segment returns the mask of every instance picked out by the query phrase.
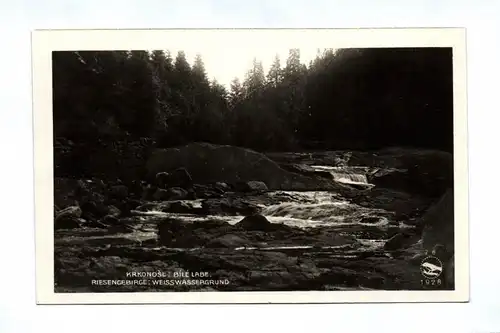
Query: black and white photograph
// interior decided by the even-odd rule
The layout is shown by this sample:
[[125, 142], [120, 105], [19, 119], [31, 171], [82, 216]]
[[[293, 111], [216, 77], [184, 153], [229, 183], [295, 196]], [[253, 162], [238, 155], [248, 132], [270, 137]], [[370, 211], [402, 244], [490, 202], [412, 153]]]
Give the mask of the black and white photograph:
[[[140, 31], [127, 37], [127, 30], [98, 34], [81, 39], [66, 31], [64, 48], [49, 43], [37, 53], [34, 46], [45, 43], [42, 37], [33, 46], [34, 75], [36, 184], [38, 293], [67, 297], [78, 294], [103, 298], [107, 295], [170, 295], [155, 301], [198, 295], [192, 299], [208, 303], [224, 293], [226, 302], [240, 302], [230, 294], [248, 295], [265, 293], [264, 303], [273, 299], [273, 293], [324, 292], [321, 301], [331, 301], [355, 291], [360, 303], [384, 291], [398, 302], [398, 292], [418, 292], [418, 301], [433, 301], [433, 293], [464, 302], [468, 299], [467, 190], [464, 136], [465, 124], [464, 33], [459, 29], [434, 29], [378, 33], [377, 29], [334, 31], [280, 30], [247, 30], [175, 32]], [[118, 37], [104, 48], [106, 35]]]

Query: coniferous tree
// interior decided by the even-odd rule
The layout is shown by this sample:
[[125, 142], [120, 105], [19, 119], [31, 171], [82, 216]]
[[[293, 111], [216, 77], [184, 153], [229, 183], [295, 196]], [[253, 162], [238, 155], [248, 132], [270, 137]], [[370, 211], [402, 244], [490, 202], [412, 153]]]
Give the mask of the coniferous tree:
[[191, 69], [191, 67], [188, 62], [186, 58], [186, 55], [184, 51], [179, 51], [175, 59], [174, 66], [175, 70], [179, 73], [184, 74], [190, 73]]
[[254, 58], [252, 63], [252, 67], [246, 74], [245, 79], [243, 83], [243, 86], [245, 90], [247, 95], [259, 94], [264, 86], [265, 82], [265, 76], [263, 68], [262, 62]]
[[197, 81], [198, 80], [204, 83], [208, 83], [207, 75], [204, 63], [202, 59], [201, 54], [197, 54], [195, 58], [194, 63], [192, 67], [192, 72], [193, 76], [195, 76]]
[[293, 133], [299, 133], [299, 121], [301, 118], [301, 113], [305, 111], [306, 106], [305, 87], [307, 76], [307, 68], [300, 61], [300, 49], [290, 49], [284, 70], [284, 83], [286, 86], [287, 93], [285, 98], [286, 104], [284, 116], [288, 119], [288, 124], [289, 130]]
[[232, 108], [242, 101], [244, 97], [245, 92], [243, 86], [240, 81], [239, 78], [235, 78], [231, 81], [230, 85], [229, 100], [229, 104]]

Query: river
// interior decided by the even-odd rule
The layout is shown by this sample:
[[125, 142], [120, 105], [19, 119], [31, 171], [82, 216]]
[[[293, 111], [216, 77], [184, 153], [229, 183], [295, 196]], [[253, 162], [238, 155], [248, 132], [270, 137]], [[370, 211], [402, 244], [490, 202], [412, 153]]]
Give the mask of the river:
[[[244, 218], [244, 214], [202, 214], [198, 211], [177, 213], [163, 211], [164, 202], [149, 202], [146, 209], [132, 211], [132, 216], [120, 220], [127, 228], [120, 226], [106, 230], [85, 229], [56, 231], [56, 252], [86, 250], [91, 262], [99, 262], [100, 268], [94, 268], [94, 274], [106, 276], [117, 276], [116, 269], [108, 266], [136, 267], [136, 270], [172, 269], [171, 255], [183, 252], [197, 259], [177, 258], [174, 266], [186, 268], [185, 261], [193, 260], [203, 267], [213, 270], [218, 277], [235, 276], [233, 261], [237, 255], [246, 271], [265, 275], [269, 281], [260, 286], [252, 285], [247, 273], [244, 278], [238, 277], [232, 290], [317, 289], [364, 289], [397, 288], [401, 286], [393, 281], [388, 283], [392, 277], [375, 271], [386, 265], [406, 259], [395, 258], [391, 252], [384, 250], [384, 244], [394, 234], [403, 229], [410, 229], [415, 227], [395, 218], [395, 211], [361, 205], [329, 191], [271, 191], [254, 198], [253, 202], [261, 215], [265, 216], [272, 224], [290, 227], [284, 231], [263, 233], [233, 231], [216, 233], [212, 230], [196, 231], [195, 237], [181, 241], [176, 238], [172, 245], [158, 244], [158, 224], [166, 220], [174, 220], [186, 225], [210, 224], [213, 220], [233, 227]], [[374, 186], [367, 181], [367, 167], [337, 167], [314, 165], [315, 170], [330, 173], [332, 181], [355, 185], [362, 188], [370, 189]], [[76, 266], [66, 270], [59, 279], [59, 284], [66, 285], [62, 290], [89, 290], [81, 284], [64, 282], [81, 274], [82, 266], [89, 265], [64, 255], [57, 262], [62, 266]], [[307, 263], [301, 266], [297, 274], [311, 276], [305, 279], [295, 275], [288, 280], [260, 268], [261, 264], [265, 266], [278, 265], [271, 271], [289, 271], [294, 261], [301, 260]], [[323, 265], [344, 265], [342, 272], [343, 280], [335, 285], [335, 278], [330, 282], [323, 274], [331, 274], [331, 269], [324, 271]], [[176, 201], [195, 210], [203, 207], [203, 199]], [[201, 264], [203, 258], [209, 262], [215, 258], [226, 260], [226, 264]], [[224, 248], [209, 245], [212, 239], [221, 240]], [[257, 255], [263, 263], [250, 266]], [[144, 261], [150, 260], [156, 263], [144, 265]], [[141, 257], [141, 264], [134, 261], [137, 257]], [[116, 291], [127, 291], [126, 287]], [[165, 262], [157, 262], [158, 257]]]

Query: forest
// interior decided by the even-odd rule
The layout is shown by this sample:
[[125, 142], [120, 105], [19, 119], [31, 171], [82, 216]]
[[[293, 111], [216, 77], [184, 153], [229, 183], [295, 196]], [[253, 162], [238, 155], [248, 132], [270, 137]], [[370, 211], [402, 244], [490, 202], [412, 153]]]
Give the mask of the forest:
[[255, 58], [243, 81], [235, 78], [228, 87], [210, 79], [200, 55], [190, 64], [181, 50], [175, 56], [166, 51], [107, 51], [53, 52], [53, 106], [55, 137], [63, 137], [77, 142], [91, 142], [96, 139], [113, 141], [126, 137], [131, 139], [150, 138], [160, 147], [169, 147], [197, 141], [246, 147], [259, 151], [281, 151], [345, 149], [368, 150], [394, 146], [438, 149], [453, 152], [453, 115], [452, 48], [376, 48], [371, 49], [334, 49], [318, 50], [316, 58], [308, 64], [301, 62], [299, 49], [290, 49], [288, 59], [281, 60], [277, 55], [268, 72], [264, 72], [261, 60]]

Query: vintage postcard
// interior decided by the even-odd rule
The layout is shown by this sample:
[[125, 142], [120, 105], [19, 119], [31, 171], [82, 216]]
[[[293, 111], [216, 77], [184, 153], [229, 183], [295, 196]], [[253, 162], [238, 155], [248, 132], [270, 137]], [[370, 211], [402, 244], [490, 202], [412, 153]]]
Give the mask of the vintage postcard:
[[34, 116], [37, 302], [41, 304], [96, 303], [315, 303], [348, 302], [463, 302], [469, 299], [467, 134], [466, 109], [466, 57], [465, 30], [460, 28], [407, 29], [321, 29], [77, 30], [33, 31], [32, 40]]

